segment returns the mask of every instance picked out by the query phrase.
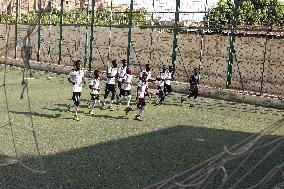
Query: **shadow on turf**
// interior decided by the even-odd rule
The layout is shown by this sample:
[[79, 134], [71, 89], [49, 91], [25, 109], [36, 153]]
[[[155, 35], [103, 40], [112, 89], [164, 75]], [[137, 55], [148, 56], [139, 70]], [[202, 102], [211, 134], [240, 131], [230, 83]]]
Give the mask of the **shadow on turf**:
[[[51, 189], [58, 189], [62, 188], [75, 189], [79, 188], [98, 189], [115, 189], [142, 188], [158, 182], [186, 170], [216, 154], [222, 152], [224, 145], [230, 146], [252, 135], [251, 134], [242, 132], [236, 132], [218, 129], [212, 129], [189, 126], [177, 126], [171, 128], [160, 130], [153, 132], [98, 144], [71, 150], [52, 155], [43, 156], [43, 160], [46, 171], [49, 184]], [[0, 188], [11, 189], [21, 189], [23, 182], [17, 165], [0, 167]], [[24, 179], [29, 187], [27, 188], [43, 188], [43, 180], [40, 175], [24, 169]], [[263, 176], [269, 170], [283, 160], [283, 147], [276, 152], [272, 154], [273, 159], [265, 163], [265, 171], [257, 169], [257, 176]], [[33, 156], [22, 161], [27, 165], [32, 166], [38, 163]], [[247, 183], [254, 183], [255, 177], [249, 177]], [[254, 155], [259, 159], [263, 157], [263, 153]], [[271, 139], [277, 137], [271, 136], [266, 136], [265, 140]], [[235, 166], [239, 166], [239, 162], [235, 162]]]
[[61, 117], [61, 114], [56, 114], [50, 115], [52, 114], [46, 114], [35, 112], [30, 112], [32, 113], [28, 112], [24, 112], [10, 111], [12, 113], [20, 115], [26, 115], [26, 116], [30, 115], [38, 117], [51, 118], [57, 118]]
[[103, 115], [90, 115], [86, 113], [84, 114], [87, 116], [97, 118], [112, 119], [130, 119], [124, 116], [117, 116]]

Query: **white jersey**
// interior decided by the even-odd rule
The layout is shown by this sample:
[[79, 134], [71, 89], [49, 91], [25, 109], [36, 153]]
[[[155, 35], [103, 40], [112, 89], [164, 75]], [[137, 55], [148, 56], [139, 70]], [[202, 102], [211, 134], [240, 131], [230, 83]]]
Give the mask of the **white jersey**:
[[129, 74], [125, 74], [124, 78], [122, 79], [127, 83], [123, 83], [122, 85], [122, 89], [125, 90], [131, 90], [131, 82], [133, 78], [133, 76]]
[[138, 98], [145, 98], [145, 94], [147, 87], [147, 82], [143, 82], [142, 80], [139, 80], [138, 85]]
[[89, 85], [94, 87], [93, 88], [92, 90], [91, 88], [90, 94], [99, 94], [99, 91], [95, 89], [99, 89], [100, 83], [100, 78], [96, 78], [98, 79], [94, 78], [90, 81]]
[[69, 79], [76, 84], [72, 85], [72, 92], [82, 92], [83, 81], [84, 75], [84, 71], [82, 70], [77, 71], [73, 70], [69, 73], [68, 78]]
[[157, 85], [161, 87], [163, 87], [165, 83], [166, 75], [167, 77], [166, 72], [160, 72], [158, 76], [157, 77]]
[[148, 72], [145, 70], [143, 70], [140, 74], [140, 78], [142, 78], [143, 74], [143, 73], [147, 73], [147, 82], [150, 78], [151, 80], [151, 71], [148, 71]]
[[111, 78], [107, 78], [107, 84], [115, 84], [116, 76], [118, 72], [118, 68], [114, 68], [112, 67], [108, 69], [107, 74], [110, 74]]
[[166, 72], [166, 79], [165, 84], [167, 85], [171, 85], [172, 75], [173, 72], [167, 71]]
[[117, 80], [122, 81], [126, 73], [126, 71], [127, 67], [125, 66], [126, 67], [121, 67], [119, 70], [118, 74], [119, 78], [119, 79]]

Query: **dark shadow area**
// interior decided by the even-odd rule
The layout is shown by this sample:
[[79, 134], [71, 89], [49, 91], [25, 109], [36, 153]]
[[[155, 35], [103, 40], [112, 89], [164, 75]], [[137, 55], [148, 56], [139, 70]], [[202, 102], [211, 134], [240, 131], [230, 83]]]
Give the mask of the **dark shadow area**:
[[[191, 126], [178, 126], [145, 134], [107, 142], [63, 152], [53, 155], [48, 155], [43, 157], [44, 165], [47, 171], [46, 175], [51, 189], [76, 189], [80, 188], [93, 189], [128, 189], [143, 188], [163, 180], [169, 177], [182, 172], [210, 158], [210, 157], [223, 151], [224, 145], [231, 146], [250, 136], [250, 133], [227, 131], [227, 130], [203, 128]], [[18, 166], [16, 165], [0, 167], [0, 188], [11, 189], [18, 189], [23, 188]], [[267, 172], [284, 159], [283, 146], [272, 154], [270, 159], [263, 166], [252, 173], [254, 176], [248, 177], [247, 183], [252, 183], [261, 179]], [[43, 180], [40, 174], [33, 173], [24, 169], [24, 177], [29, 188], [43, 188]], [[250, 168], [256, 160], [258, 160], [262, 157], [261, 153], [257, 153], [248, 164]], [[35, 157], [25, 158], [24, 163], [29, 166], [34, 165]], [[265, 136], [264, 141], [278, 138], [274, 136]], [[228, 167], [240, 165], [236, 162]]]
[[62, 109], [58, 107], [56, 108], [43, 108], [41, 109], [46, 110], [58, 112], [65, 112], [65, 109]]
[[26, 116], [30, 115], [39, 117], [50, 118], [57, 118], [61, 117], [61, 114], [56, 114], [52, 115], [50, 114], [46, 114], [35, 112], [30, 112], [32, 113], [28, 112], [24, 112], [10, 111], [12, 113], [20, 115], [28, 115]]
[[86, 116], [97, 118], [112, 119], [129, 119], [127, 117], [123, 116], [117, 116], [103, 115], [92, 115], [86, 114]]
[[[61, 106], [62, 107], [66, 109], [67, 109], [67, 103], [65, 104], [55, 104], [53, 105], [58, 106], [58, 108], [59, 110]], [[82, 108], [88, 108], [88, 106], [87, 101], [83, 103], [81, 103], [79, 107]], [[74, 106], [72, 102], [73, 101], [70, 101], [71, 105], [70, 103], [71, 107], [71, 109], [73, 109], [73, 105]], [[54, 111], [56, 111], [55, 109]]]

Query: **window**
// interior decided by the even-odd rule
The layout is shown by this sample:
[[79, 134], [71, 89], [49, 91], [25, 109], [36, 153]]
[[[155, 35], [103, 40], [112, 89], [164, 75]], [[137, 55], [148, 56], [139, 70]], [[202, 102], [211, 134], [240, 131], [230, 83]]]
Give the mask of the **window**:
[[66, 4], [68, 4], [68, 1], [66, 1]]

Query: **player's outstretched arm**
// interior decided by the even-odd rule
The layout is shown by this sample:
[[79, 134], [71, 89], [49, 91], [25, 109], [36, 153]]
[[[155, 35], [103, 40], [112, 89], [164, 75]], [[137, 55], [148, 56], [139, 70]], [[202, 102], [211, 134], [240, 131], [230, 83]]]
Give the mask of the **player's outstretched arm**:
[[74, 85], [75, 85], [75, 81], [74, 83], [70, 78], [66, 79], [70, 82], [69, 83], [73, 84]]

